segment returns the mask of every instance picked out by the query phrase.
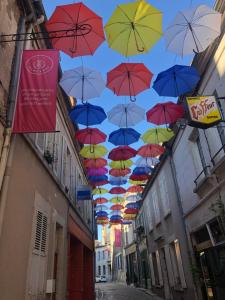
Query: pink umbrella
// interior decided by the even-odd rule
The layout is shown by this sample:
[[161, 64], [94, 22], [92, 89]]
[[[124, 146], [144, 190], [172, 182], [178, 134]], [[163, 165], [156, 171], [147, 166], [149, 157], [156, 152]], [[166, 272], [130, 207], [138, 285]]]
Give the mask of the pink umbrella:
[[104, 168], [95, 168], [97, 169], [93, 168], [89, 168], [87, 171], [88, 176], [99, 176], [104, 175], [108, 173], [108, 169], [103, 167]]

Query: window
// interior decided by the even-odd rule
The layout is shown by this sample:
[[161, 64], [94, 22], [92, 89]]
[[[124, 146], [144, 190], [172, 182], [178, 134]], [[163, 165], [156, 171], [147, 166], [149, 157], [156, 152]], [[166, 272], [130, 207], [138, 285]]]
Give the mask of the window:
[[159, 189], [161, 197], [160, 196], [163, 210], [164, 216], [168, 215], [168, 214], [170, 211], [169, 194], [167, 184], [166, 177], [164, 173], [161, 173], [159, 180]]
[[102, 254], [102, 258], [104, 261], [105, 257], [105, 251], [103, 249]]
[[98, 275], [101, 276], [101, 266], [98, 266]]
[[98, 253], [98, 260], [99, 262], [101, 258], [100, 257], [100, 251], [96, 252]]
[[160, 221], [160, 213], [158, 200], [157, 193], [156, 189], [154, 187], [154, 190], [152, 192], [152, 199], [154, 211], [155, 218], [155, 222], [157, 225]]
[[220, 217], [218, 217], [207, 224], [207, 227], [211, 237], [212, 238], [212, 242], [214, 245], [219, 243], [225, 240], [225, 236], [224, 227], [222, 223], [222, 221]]
[[145, 211], [146, 219], [147, 227], [149, 230], [150, 232], [153, 228], [153, 225], [151, 211], [151, 199], [149, 194], [148, 193], [148, 197], [145, 202], [146, 202], [145, 207]]
[[103, 265], [103, 275], [106, 275], [106, 267], [107, 266]]
[[37, 254], [46, 255], [47, 247], [47, 239], [48, 221], [47, 216], [42, 212], [38, 210], [37, 209], [36, 216], [36, 226], [35, 231], [34, 244], [33, 249]]

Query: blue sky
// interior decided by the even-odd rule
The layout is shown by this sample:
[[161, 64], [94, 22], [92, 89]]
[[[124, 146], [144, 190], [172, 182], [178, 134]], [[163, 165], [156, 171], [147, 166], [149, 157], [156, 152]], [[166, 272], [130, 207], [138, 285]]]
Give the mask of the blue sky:
[[[192, 57], [190, 56], [183, 59], [167, 51], [165, 47], [165, 42], [163, 36], [158, 43], [152, 48], [148, 54], [137, 55], [129, 58], [129, 60], [116, 52], [109, 48], [106, 41], [97, 49], [94, 56], [87, 56], [83, 57], [84, 66], [95, 69], [101, 72], [105, 80], [106, 78], [106, 73], [113, 68], [122, 62], [142, 62], [151, 70], [154, 75], [152, 83], [158, 73], [176, 64], [190, 64]], [[163, 29], [165, 29], [175, 16], [178, 11], [186, 9], [192, 6], [196, 6], [202, 3], [213, 7], [214, 1], [210, 0], [159, 0], [150, 0], [149, 3], [163, 12]], [[103, 18], [103, 23], [105, 24], [115, 9], [118, 4], [130, 2], [133, 1], [121, 0], [84, 0], [83, 3]], [[96, 99], [90, 100], [91, 104], [102, 106], [105, 110], [107, 112], [114, 106], [121, 103], [125, 103], [129, 101], [128, 97], [118, 97], [113, 94], [112, 91], [106, 88], [103, 92], [100, 98]], [[164, 102], [169, 100], [176, 101], [174, 98], [171, 99], [163, 97], [159, 97], [153, 89], [150, 89], [138, 95], [136, 103], [147, 111], [158, 102]], [[80, 58], [71, 58], [61, 52], [61, 66], [63, 71], [80, 66], [82, 62]], [[54, 0], [42, 0], [49, 18], [57, 5], [63, 5], [80, 1]], [[119, 128], [105, 120], [98, 128], [108, 134]], [[135, 126], [135, 129], [142, 134], [153, 125], [150, 124], [143, 120], [143, 121]], [[143, 143], [139, 142], [131, 145], [133, 148], [138, 149]], [[111, 144], [107, 142], [104, 144], [109, 150], [115, 147]]]

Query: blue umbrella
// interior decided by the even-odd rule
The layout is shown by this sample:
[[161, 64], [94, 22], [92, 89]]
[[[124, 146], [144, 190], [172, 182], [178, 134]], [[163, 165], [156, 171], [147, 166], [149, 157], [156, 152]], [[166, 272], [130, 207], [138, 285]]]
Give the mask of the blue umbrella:
[[106, 114], [103, 109], [99, 106], [94, 105], [87, 103], [86, 104], [78, 105], [71, 111], [69, 115], [73, 123], [74, 122], [76, 124], [81, 124], [86, 126], [99, 124], [101, 123], [107, 118]]
[[200, 79], [200, 77], [196, 69], [192, 66], [191, 66], [176, 65], [158, 74], [157, 78], [154, 82], [153, 87], [160, 96], [176, 97], [192, 91], [193, 89], [197, 84]]
[[101, 176], [88, 176], [88, 179], [93, 182], [99, 182], [103, 181], [108, 180], [108, 176], [107, 175], [103, 175]]
[[118, 145], [129, 145], [138, 141], [140, 137], [140, 134], [135, 130], [131, 128], [121, 128], [118, 130], [114, 131], [109, 135], [109, 139], [108, 141], [117, 146]]
[[124, 220], [122, 224], [124, 225], [128, 225], [132, 224], [132, 221]]
[[111, 220], [120, 220], [123, 218], [119, 215], [113, 215], [115, 216], [111, 216], [110, 219]]
[[138, 175], [142, 175], [151, 173], [152, 169], [152, 168], [145, 166], [141, 167], [137, 167], [133, 170], [133, 174]]
[[126, 208], [131, 209], [138, 209], [139, 208], [139, 204], [136, 203], [138, 202], [133, 202], [135, 203], [128, 203], [126, 204]]
[[127, 183], [127, 177], [118, 177], [110, 176], [109, 183], [109, 184], [117, 186], [122, 185]]
[[98, 211], [100, 212], [96, 212], [96, 214], [99, 218], [99, 216], [103, 217], [107, 217], [108, 215], [108, 213], [104, 211]]

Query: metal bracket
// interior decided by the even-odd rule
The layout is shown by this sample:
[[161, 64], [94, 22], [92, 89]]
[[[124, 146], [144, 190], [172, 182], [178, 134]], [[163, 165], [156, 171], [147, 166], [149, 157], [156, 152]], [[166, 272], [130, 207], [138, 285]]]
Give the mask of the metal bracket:
[[37, 40], [41, 40], [58, 39], [63, 38], [76, 37], [83, 36], [89, 34], [92, 30], [92, 26], [88, 24], [81, 24], [83, 25], [76, 24], [73, 28], [64, 30], [55, 31], [51, 31], [47, 32], [43, 31], [29, 33], [11, 34], [4, 35], [0, 35], [0, 44], [3, 43], [7, 43], [19, 41]]

